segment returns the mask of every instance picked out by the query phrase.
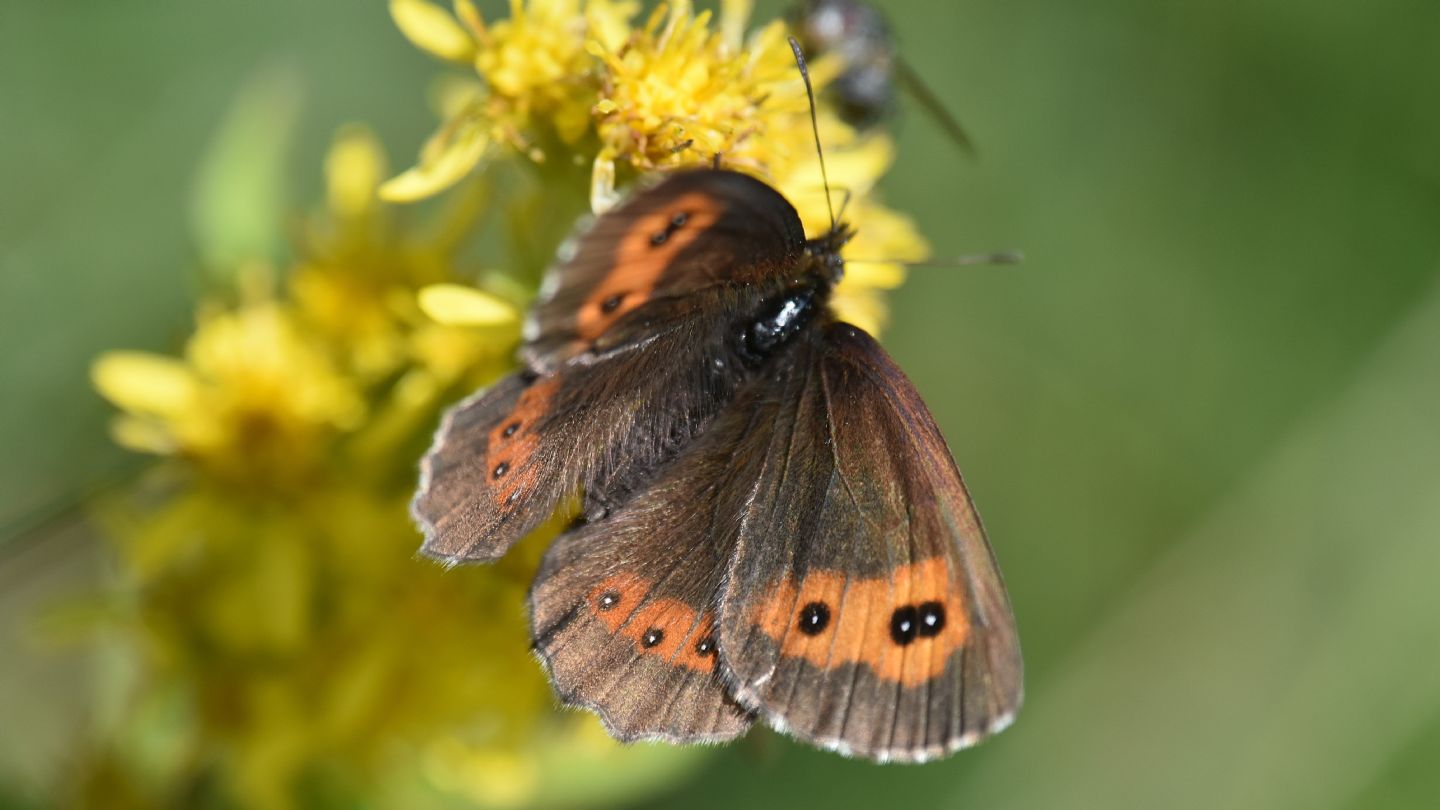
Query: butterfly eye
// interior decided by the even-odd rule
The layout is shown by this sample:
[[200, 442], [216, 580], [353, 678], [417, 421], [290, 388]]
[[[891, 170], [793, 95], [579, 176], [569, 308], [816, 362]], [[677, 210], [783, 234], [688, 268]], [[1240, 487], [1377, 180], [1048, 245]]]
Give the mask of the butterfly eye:
[[808, 635], [818, 635], [828, 626], [830, 619], [830, 610], [824, 603], [816, 601], [805, 605], [800, 612], [798, 626], [801, 631]]
[[907, 645], [913, 641], [917, 634], [919, 619], [919, 613], [914, 605], [907, 605], [897, 609], [893, 614], [891, 622], [891, 636], [895, 643], [902, 646]]
[[662, 642], [665, 635], [663, 629], [659, 628], [650, 628], [645, 634], [642, 639], [642, 645], [646, 648], [653, 648]]

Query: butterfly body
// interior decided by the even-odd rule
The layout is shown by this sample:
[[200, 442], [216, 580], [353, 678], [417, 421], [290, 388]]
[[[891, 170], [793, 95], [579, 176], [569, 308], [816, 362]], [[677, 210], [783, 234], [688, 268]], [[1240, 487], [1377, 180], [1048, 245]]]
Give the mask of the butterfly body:
[[982, 529], [942, 437], [908, 380], [868, 335], [834, 319], [825, 306], [844, 269], [837, 252], [850, 233], [842, 227], [807, 241], [793, 207], [773, 188], [745, 175], [717, 170], [678, 172], [595, 220], [556, 269], [532, 315], [522, 356], [527, 368], [450, 411], [425, 462], [413, 511], [427, 537], [423, 552], [450, 563], [493, 559], [577, 494], [583, 497], [585, 519], [555, 540], [530, 592], [534, 646], [563, 701], [595, 710], [617, 738], [704, 742], [732, 739], [758, 718], [819, 745], [878, 760], [922, 761], [964, 747], [1008, 723], [1020, 701], [1020, 658], [1009, 604]]

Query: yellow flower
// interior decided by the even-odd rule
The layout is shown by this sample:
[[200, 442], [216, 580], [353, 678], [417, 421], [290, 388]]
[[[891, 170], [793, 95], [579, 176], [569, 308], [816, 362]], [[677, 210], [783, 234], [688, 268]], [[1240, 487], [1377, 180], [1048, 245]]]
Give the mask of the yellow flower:
[[385, 154], [371, 131], [354, 125], [341, 128], [327, 156], [325, 169], [328, 207], [327, 214], [307, 220], [300, 248], [302, 258], [289, 277], [289, 293], [304, 321], [333, 345], [348, 370], [367, 383], [392, 374], [407, 360], [408, 334], [421, 319], [413, 303], [416, 288], [452, 277], [457, 237], [472, 226], [477, 212], [460, 200], [447, 215], [455, 221], [439, 233], [420, 231], [397, 219], [396, 212], [377, 197], [376, 190], [387, 171]]
[[299, 327], [293, 311], [272, 300], [261, 300], [229, 311], [211, 307], [202, 311], [196, 333], [187, 344], [184, 360], [138, 352], [113, 352], [100, 356], [92, 370], [92, 380], [101, 394], [125, 411], [115, 422], [115, 437], [122, 445], [141, 451], [182, 456], [221, 476], [249, 479], [285, 472], [301, 473], [320, 460], [334, 436], [358, 427], [367, 409], [359, 391]]
[[[455, 576], [414, 555], [413, 528], [406, 513], [407, 489], [375, 486], [352, 478], [305, 487], [284, 503], [241, 497], [228, 486], [196, 486], [161, 504], [111, 515], [125, 526], [116, 547], [135, 592], [120, 608], [132, 612], [137, 639], [142, 642], [142, 697], [187, 696], [184, 728], [193, 745], [181, 767], [209, 769], [208, 776], [241, 806], [294, 807], [308, 782], [336, 763], [350, 763], [352, 780], [380, 782], [399, 754], [462, 734], [472, 750], [537, 762], [536, 746], [554, 744], [566, 721], [549, 714], [550, 688], [527, 655], [480, 654], [475, 651], [523, 650], [528, 640], [524, 595], [541, 545], [531, 541], [519, 549], [518, 559], [471, 577]], [[178, 774], [173, 787], [182, 792], [207, 773]], [[144, 802], [145, 806], [190, 805], [179, 800]]]
[[[742, 49], [734, 39], [744, 23], [745, 3], [726, 3], [720, 32], [710, 30], [710, 12], [694, 15], [688, 0], [679, 0], [667, 12], [662, 5], [618, 51], [593, 41], [589, 47], [605, 62], [600, 95], [594, 109], [602, 148], [596, 161], [593, 196], [604, 200], [613, 182], [616, 161], [623, 161], [640, 172], [708, 162], [718, 155], [724, 164], [769, 179], [806, 152], [813, 151], [805, 89], [786, 39], [785, 25], [777, 20], [754, 33]], [[822, 84], [833, 72], [828, 62], [813, 69], [814, 80]]]
[[444, 125], [423, 147], [418, 165], [381, 186], [381, 196], [392, 201], [412, 201], [438, 193], [469, 174], [494, 144], [507, 144], [539, 163], [546, 153], [538, 144], [556, 137], [562, 145], [573, 145], [590, 130], [590, 111], [595, 101], [594, 59], [586, 52], [586, 40], [612, 45], [621, 41], [639, 4], [630, 0], [587, 0], [555, 0], [510, 0], [510, 17], [487, 25], [469, 0], [456, 2], [456, 19], [425, 0], [391, 0], [391, 15], [412, 43], [445, 60], [471, 63], [483, 84], [451, 100]]

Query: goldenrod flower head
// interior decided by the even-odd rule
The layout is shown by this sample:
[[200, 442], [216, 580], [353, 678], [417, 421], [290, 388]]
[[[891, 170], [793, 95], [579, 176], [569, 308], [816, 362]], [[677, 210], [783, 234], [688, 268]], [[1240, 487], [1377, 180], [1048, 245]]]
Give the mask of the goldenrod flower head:
[[785, 37], [785, 26], [778, 20], [757, 31], [743, 48], [721, 32], [735, 25], [722, 23], [722, 31], [711, 30], [709, 11], [694, 15], [688, 0], [679, 0], [667, 10], [661, 5], [621, 49], [612, 51], [595, 42], [590, 47], [603, 61], [602, 85], [595, 111], [601, 143], [600, 161], [623, 160], [641, 172], [703, 163], [719, 155], [723, 163], [769, 178], [796, 156], [795, 147], [810, 144], [806, 92]]
[[[547, 110], [559, 140], [581, 150], [578, 138], [592, 121], [597, 138], [589, 191], [592, 210], [602, 211], [619, 198], [616, 184], [630, 175], [712, 162], [751, 173], [776, 185], [795, 203], [809, 234], [819, 234], [830, 226], [806, 91], [780, 20], [743, 36], [750, 3], [739, 0], [723, 2], [718, 26], [709, 12], [695, 13], [689, 0], [658, 6], [637, 30], [627, 29], [634, 3], [590, 1], [582, 8], [579, 0], [511, 2], [511, 18], [486, 25], [468, 3], [456, 3], [458, 20], [423, 0], [393, 0], [396, 21], [415, 43], [441, 57], [475, 64], [485, 84], [451, 85], [445, 96], [446, 122], [424, 147], [419, 165], [384, 184], [380, 192], [386, 199], [416, 200], [454, 184], [474, 169], [495, 143], [506, 142], [537, 158], [533, 144], [547, 138], [535, 128], [534, 111]], [[873, 332], [883, 327], [887, 316], [880, 292], [899, 286], [905, 275], [900, 261], [923, 258], [929, 250], [908, 219], [874, 202], [872, 191], [893, 160], [893, 144], [882, 134], [862, 137], [821, 103], [820, 140], [829, 153], [830, 181], [850, 199], [845, 215], [859, 233], [844, 254], [872, 261], [854, 264], [833, 299], [839, 316]], [[838, 72], [839, 63], [831, 57], [810, 63], [811, 78], [819, 89]]]
[[409, 201], [429, 196], [459, 181], [478, 164], [493, 144], [506, 143], [537, 162], [544, 160], [545, 152], [537, 143], [555, 138], [565, 145], [573, 145], [590, 130], [590, 117], [596, 94], [593, 59], [587, 52], [587, 42], [615, 45], [623, 38], [639, 3], [627, 0], [510, 0], [510, 17], [487, 25], [469, 0], [455, 3], [458, 21], [425, 0], [391, 0], [391, 11], [403, 33], [417, 46], [450, 61], [470, 61], [482, 82], [457, 103], [452, 103], [444, 124], [423, 148], [419, 164], [381, 187], [386, 200]]
[[361, 424], [367, 406], [352, 382], [342, 375], [330, 357], [309, 340], [297, 323], [294, 312], [269, 299], [230, 310], [206, 309], [181, 359], [139, 352], [110, 352], [98, 358], [91, 372], [98, 391], [126, 412], [115, 422], [115, 437], [121, 444], [140, 451], [183, 456], [212, 471], [228, 476], [268, 475], [304, 471], [321, 456], [332, 438]]

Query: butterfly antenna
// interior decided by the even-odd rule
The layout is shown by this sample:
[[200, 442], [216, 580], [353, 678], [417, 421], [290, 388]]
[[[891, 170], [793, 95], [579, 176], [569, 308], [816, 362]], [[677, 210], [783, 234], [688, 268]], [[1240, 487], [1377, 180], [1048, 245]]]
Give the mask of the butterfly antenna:
[[837, 221], [831, 198], [830, 188], [818, 126], [818, 120], [815, 97], [805, 58], [801, 47], [795, 36], [789, 36], [788, 40], [791, 47], [806, 90], [813, 133], [817, 150], [831, 226], [831, 232], [835, 231]]
[[846, 260], [848, 264], [896, 264], [908, 267], [930, 267], [937, 268], [985, 265], [1007, 265], [1023, 263], [1024, 256], [1019, 250], [1007, 250], [990, 253], [965, 255], [952, 257], [912, 261], [857, 258], [850, 258]]

